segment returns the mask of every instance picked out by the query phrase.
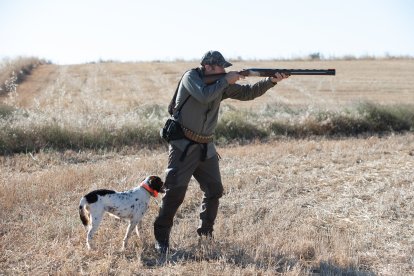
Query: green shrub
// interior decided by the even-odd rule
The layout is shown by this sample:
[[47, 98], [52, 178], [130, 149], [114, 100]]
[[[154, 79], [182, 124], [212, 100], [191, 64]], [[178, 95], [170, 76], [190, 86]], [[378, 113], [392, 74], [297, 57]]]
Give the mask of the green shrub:
[[408, 131], [414, 129], [414, 109], [412, 106], [398, 105], [385, 106], [370, 104], [372, 103], [362, 103], [358, 108], [359, 113], [365, 118], [370, 126], [370, 131], [376, 132], [381, 131]]
[[0, 103], [0, 119], [4, 119], [9, 117], [13, 115], [13, 114], [16, 110], [15, 108], [8, 105], [7, 105]]
[[297, 130], [296, 130], [294, 125], [290, 125], [289, 123], [285, 122], [280, 122], [277, 121], [270, 123], [269, 128], [270, 132], [274, 135], [278, 136], [282, 135], [283, 136], [297, 136]]
[[260, 139], [268, 136], [268, 132], [263, 128], [256, 124], [251, 123], [248, 117], [244, 113], [235, 111], [230, 111], [222, 115], [217, 126], [215, 134], [216, 139], [218, 139], [223, 142], [228, 142], [232, 140], [247, 140]]
[[[34, 113], [18, 110], [6, 105], [0, 105], [0, 154], [19, 152], [37, 151], [44, 149], [63, 150], [67, 149], [80, 150], [85, 149], [100, 150], [104, 149], [113, 150], [120, 150], [124, 147], [157, 147], [167, 144], [159, 137], [159, 131], [165, 120], [165, 109], [159, 106], [149, 106], [124, 115], [124, 119], [122, 125], [108, 121], [103, 117], [87, 127], [82, 123], [77, 124], [72, 118], [62, 123], [62, 119], [52, 118], [47, 114], [39, 113]], [[216, 141], [222, 144], [227, 144], [234, 141], [241, 142], [268, 139], [275, 136], [284, 136], [298, 138], [303, 138], [311, 136], [355, 136], [366, 133], [373, 134], [377, 133], [414, 131], [414, 108], [410, 106], [384, 106], [364, 103], [354, 107], [338, 111], [317, 110], [313, 111], [301, 110], [297, 113], [290, 109], [279, 112], [262, 112], [240, 111], [230, 107], [225, 107], [221, 112], [215, 135]]]
[[87, 129], [83, 131], [69, 127], [62, 127], [57, 124], [46, 124], [48, 125], [34, 126], [28, 130], [15, 127], [5, 126], [1, 128], [0, 139], [0, 153], [12, 153], [38, 151], [42, 149], [49, 149], [58, 150], [71, 149], [75, 150], [88, 149], [96, 150], [105, 149], [113, 150], [114, 149], [121, 149], [126, 146], [138, 146], [149, 147], [160, 146], [162, 142], [159, 133], [160, 126], [157, 125], [125, 126], [115, 130], [111, 130], [101, 127], [102, 128]]

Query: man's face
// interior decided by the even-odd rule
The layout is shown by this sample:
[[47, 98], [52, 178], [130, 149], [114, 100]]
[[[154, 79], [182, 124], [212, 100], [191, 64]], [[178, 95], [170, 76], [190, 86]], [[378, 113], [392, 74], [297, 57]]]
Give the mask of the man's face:
[[206, 74], [218, 74], [225, 73], [225, 71], [224, 67], [217, 65], [205, 65], [205, 70]]

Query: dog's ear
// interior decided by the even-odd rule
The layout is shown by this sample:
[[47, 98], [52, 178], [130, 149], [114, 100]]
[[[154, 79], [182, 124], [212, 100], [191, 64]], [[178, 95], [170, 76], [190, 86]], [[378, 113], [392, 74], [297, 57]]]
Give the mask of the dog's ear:
[[165, 184], [161, 179], [160, 177], [156, 177], [157, 184], [158, 182], [160, 186], [159, 192], [161, 193], [165, 193], [166, 192], [165, 188]]
[[160, 184], [159, 191], [157, 192], [161, 193], [165, 193], [166, 191], [165, 187], [164, 182], [161, 181], [161, 178], [160, 180]]

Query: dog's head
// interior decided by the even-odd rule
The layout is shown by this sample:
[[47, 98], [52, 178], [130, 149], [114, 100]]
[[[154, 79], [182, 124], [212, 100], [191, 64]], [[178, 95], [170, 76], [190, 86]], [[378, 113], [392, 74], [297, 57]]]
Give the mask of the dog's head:
[[150, 188], [158, 192], [159, 193], [165, 193], [164, 182], [162, 182], [161, 178], [157, 176], [148, 176], [143, 182], [147, 184]]

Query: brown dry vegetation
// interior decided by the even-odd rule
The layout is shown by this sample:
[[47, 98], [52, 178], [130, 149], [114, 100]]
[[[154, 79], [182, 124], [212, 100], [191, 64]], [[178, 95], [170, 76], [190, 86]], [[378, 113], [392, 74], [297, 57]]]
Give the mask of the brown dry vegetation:
[[[38, 107], [42, 108], [51, 107], [52, 101], [58, 101], [66, 108], [74, 112], [85, 111], [87, 104], [97, 106], [104, 105], [113, 112], [130, 108], [156, 104], [165, 106], [168, 102], [182, 73], [186, 70], [197, 66], [197, 63], [183, 62], [174, 63], [105, 63], [74, 65], [68, 66], [42, 65], [30, 76], [27, 82], [21, 84], [18, 89], [18, 95], [15, 101], [20, 106], [28, 108]], [[334, 77], [292, 77], [288, 81], [280, 83], [277, 88], [277, 93], [268, 93], [252, 102], [239, 102], [231, 100], [225, 103], [236, 104], [240, 108], [262, 108], [268, 104], [287, 103], [294, 105], [328, 106], [335, 108], [361, 101], [366, 101], [385, 104], [414, 104], [414, 79], [412, 75], [414, 68], [414, 60], [365, 60], [343, 61], [312, 61], [234, 62], [233, 70], [256, 67], [269, 68], [336, 68], [338, 74]], [[243, 82], [252, 82], [255, 78], [248, 78]], [[95, 99], [90, 103], [89, 99]]]
[[[44, 151], [0, 157], [0, 274], [52, 274], [223, 275], [305, 275], [309, 274], [334, 275], [414, 275], [414, 169], [414, 135], [409, 133], [381, 137], [328, 139], [324, 138], [286, 139], [242, 146], [232, 145], [220, 148], [222, 177], [225, 188], [217, 221], [214, 242], [198, 241], [195, 231], [201, 194], [196, 182], [192, 180], [184, 202], [176, 218], [172, 236], [173, 255], [163, 264], [159, 264], [153, 248], [152, 224], [158, 208], [156, 201], [152, 201], [141, 230], [141, 240], [133, 235], [130, 247], [125, 252], [119, 251], [127, 223], [106, 216], [96, 236], [97, 251], [87, 252], [85, 245], [85, 231], [77, 214], [79, 199], [87, 192], [95, 188], [129, 189], [149, 174], [164, 175], [167, 160], [166, 149], [124, 149], [118, 152], [104, 151]], [[126, 120], [131, 109], [141, 109], [150, 104], [166, 106], [182, 71], [197, 65], [190, 63], [137, 63], [131, 64], [101, 63], [71, 66], [42, 65], [19, 87], [16, 96], [3, 98], [8, 104], [65, 120], [89, 120], [95, 122], [111, 117], [115, 124]], [[338, 108], [362, 99], [385, 104], [414, 103], [413, 79], [414, 62], [410, 60], [277, 62], [277, 67], [296, 68], [337, 68], [337, 77], [293, 77], [254, 102], [228, 102], [239, 109], [262, 108], [268, 104], [287, 103], [297, 107], [308, 105]], [[275, 67], [269, 62], [244, 62], [235, 64], [235, 69], [250, 67]]]
[[34, 68], [35, 68], [42, 64], [47, 62], [34, 57], [21, 57], [10, 60], [6, 59], [0, 60], [0, 95], [6, 94], [15, 90], [15, 84], [18, 84], [24, 81]]

